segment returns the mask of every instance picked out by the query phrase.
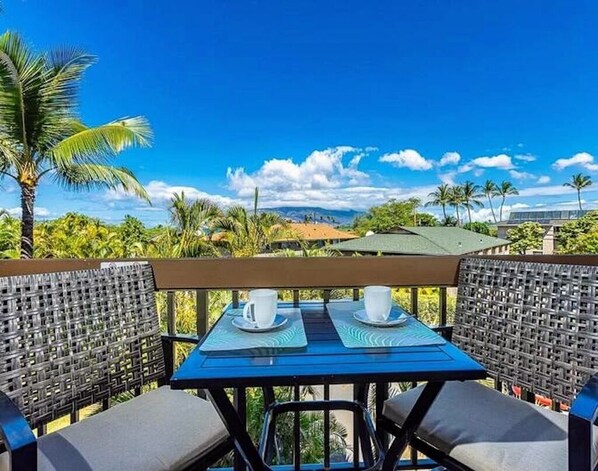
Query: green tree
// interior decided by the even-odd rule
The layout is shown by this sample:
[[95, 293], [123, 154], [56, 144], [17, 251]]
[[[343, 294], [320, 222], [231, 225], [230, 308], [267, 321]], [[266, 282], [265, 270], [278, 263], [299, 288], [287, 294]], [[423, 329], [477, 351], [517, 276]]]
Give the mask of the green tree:
[[98, 219], [75, 213], [68, 213], [64, 216], [51, 221], [47, 221], [36, 224], [35, 229], [35, 234], [37, 241], [34, 254], [38, 258], [120, 258], [128, 256], [128, 250], [133, 250], [133, 246], [127, 248], [116, 228], [109, 226]]
[[449, 227], [453, 227], [458, 226], [458, 223], [456, 217], [449, 215], [446, 218], [439, 222], [441, 226]]
[[414, 198], [406, 200], [400, 201], [393, 199], [381, 205], [371, 207], [365, 215], [359, 216], [353, 221], [353, 229], [359, 234], [363, 235], [369, 231], [380, 233], [387, 232], [396, 229], [401, 226], [414, 226], [417, 221], [417, 215], [416, 210], [420, 203], [419, 199]]
[[450, 189], [450, 195], [449, 204], [455, 209], [456, 225], [459, 226], [461, 225], [461, 222], [459, 209], [463, 206], [464, 202], [464, 198], [463, 191], [462, 187], [458, 185], [453, 185]]
[[496, 215], [493, 206], [492, 200], [498, 193], [498, 188], [496, 184], [491, 180], [486, 180], [481, 190], [483, 194], [487, 197], [490, 209], [492, 214], [493, 220], [496, 224], [497, 220]]
[[503, 209], [507, 196], [512, 196], [520, 194], [517, 189], [511, 182], [507, 181], [503, 181], [500, 185], [497, 185], [496, 195], [501, 197], [501, 200], [499, 212], [499, 220], [502, 221]]
[[128, 257], [135, 257], [143, 255], [139, 252], [139, 248], [145, 248], [150, 242], [150, 236], [143, 222], [137, 218], [129, 215], [125, 215], [123, 222], [117, 227], [117, 231], [125, 247], [126, 255]]
[[173, 195], [169, 211], [170, 211], [171, 221], [174, 226], [177, 239], [173, 256], [180, 257], [190, 257], [213, 256], [219, 255], [218, 251], [211, 242], [211, 236], [213, 232], [212, 226], [215, 221], [222, 216], [222, 212], [216, 204], [207, 199], [199, 199], [192, 201], [187, 200], [184, 193]]
[[559, 253], [568, 254], [598, 254], [598, 229], [594, 229], [589, 232], [581, 235], [577, 238], [573, 240], [568, 244], [567, 248], [559, 251]]
[[564, 183], [563, 186], [569, 187], [575, 189], [577, 193], [578, 202], [579, 210], [582, 210], [581, 194], [581, 190], [588, 187], [592, 185], [592, 181], [590, 176], [584, 175], [580, 173], [575, 174], [571, 177], [571, 181]]
[[117, 188], [147, 199], [147, 192], [128, 169], [109, 165], [109, 159], [130, 146], [149, 146], [152, 132], [145, 118], [125, 118], [97, 127], [88, 127], [77, 118], [77, 92], [83, 73], [95, 61], [92, 56], [73, 48], [65, 48], [48, 53], [37, 54], [28, 48], [17, 34], [8, 32], [0, 36], [0, 176], [14, 179], [19, 186], [21, 194], [21, 257], [32, 258], [34, 245], [34, 207], [37, 189], [42, 179], [47, 176], [68, 189]]
[[416, 218], [417, 226], [434, 227], [439, 225], [439, 221], [438, 220], [434, 215], [427, 213], [417, 213]]
[[496, 230], [493, 231], [493, 229], [488, 222], [470, 222], [463, 225], [463, 228], [474, 232], [486, 235], [493, 236], [495, 235]]
[[0, 217], [0, 258], [4, 259], [11, 258], [18, 258], [19, 254], [19, 245], [20, 223], [18, 219], [11, 216], [7, 213], [3, 211], [2, 215]]
[[483, 203], [479, 199], [482, 195], [479, 191], [480, 187], [473, 182], [467, 181], [461, 186], [463, 205], [467, 210], [469, 223], [473, 222], [472, 221], [471, 210], [474, 207], [483, 207]]
[[439, 206], [442, 208], [443, 218], [445, 220], [447, 219], [446, 208], [451, 202], [451, 192], [449, 184], [443, 184], [438, 186], [436, 190], [432, 192], [427, 195], [432, 199], [426, 203], [425, 202], [425, 206]]
[[215, 219], [213, 226], [223, 234], [220, 241], [229, 251], [233, 257], [252, 257], [264, 252], [278, 236], [284, 233], [287, 226], [286, 222], [280, 215], [270, 212], [262, 212], [258, 211], [259, 189], [255, 189], [254, 205], [252, 213], [242, 206], [234, 206], [228, 209], [224, 215]]
[[531, 249], [541, 249], [544, 231], [541, 225], [536, 222], [525, 222], [507, 232], [507, 238], [511, 241], [510, 250], [520, 254], [524, 254]]
[[[560, 253], [577, 253], [579, 249], [578, 240], [588, 234], [598, 232], [598, 211], [590, 211], [578, 219], [565, 224], [560, 228], [557, 237]], [[584, 244], [588, 245], [588, 239], [587, 236], [584, 240]]]

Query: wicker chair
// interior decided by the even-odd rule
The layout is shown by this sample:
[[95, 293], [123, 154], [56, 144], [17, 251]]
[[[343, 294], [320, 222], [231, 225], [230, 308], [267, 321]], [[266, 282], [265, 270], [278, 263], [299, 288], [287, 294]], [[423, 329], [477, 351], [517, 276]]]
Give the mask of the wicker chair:
[[[198, 469], [210, 464], [231, 449], [231, 439], [210, 402], [184, 392], [171, 390], [168, 385], [158, 316], [155, 303], [153, 271], [149, 265], [134, 265], [116, 268], [0, 278], [0, 436], [7, 451], [0, 454], [0, 470], [144, 470]], [[55, 432], [35, 438], [31, 430], [65, 415], [75, 417], [82, 407], [99, 403], [108, 404], [111, 397], [129, 391], [135, 392], [136, 397]], [[140, 395], [141, 388], [157, 382], [164, 385]]]
[[[531, 263], [491, 259], [469, 258], [461, 261], [453, 342], [485, 366], [499, 389], [510, 392], [518, 385], [524, 392], [521, 400], [475, 382], [446, 383], [411, 442], [414, 447], [449, 469], [507, 471], [558, 470], [583, 471], [595, 469], [596, 442], [592, 437], [598, 406], [598, 310], [598, 267]], [[418, 387], [388, 400], [385, 405], [383, 421], [390, 430], [401, 425], [422, 390]], [[552, 409], [534, 404], [536, 396], [552, 400]], [[570, 406], [569, 415], [557, 411]]]

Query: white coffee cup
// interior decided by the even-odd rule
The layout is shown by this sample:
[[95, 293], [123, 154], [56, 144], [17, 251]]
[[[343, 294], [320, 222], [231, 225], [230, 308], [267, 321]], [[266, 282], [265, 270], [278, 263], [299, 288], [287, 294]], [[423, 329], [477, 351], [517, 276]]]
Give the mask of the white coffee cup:
[[277, 310], [278, 293], [274, 290], [268, 289], [258, 289], [249, 291], [249, 301], [244, 305], [243, 314], [244, 319], [260, 328], [266, 328], [272, 326], [274, 322]]
[[387, 320], [389, 316], [392, 307], [391, 288], [384, 286], [368, 286], [364, 288], [364, 301], [366, 313], [370, 320], [382, 322]]

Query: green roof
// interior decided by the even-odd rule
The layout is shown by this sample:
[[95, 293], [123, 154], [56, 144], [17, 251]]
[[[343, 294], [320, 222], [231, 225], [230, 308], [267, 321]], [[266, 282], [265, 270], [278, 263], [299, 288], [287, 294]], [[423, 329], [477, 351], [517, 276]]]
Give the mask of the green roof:
[[330, 249], [346, 252], [429, 255], [460, 255], [477, 252], [495, 247], [510, 244], [508, 240], [492, 237], [456, 227], [400, 227], [400, 233], [376, 234], [331, 245]]

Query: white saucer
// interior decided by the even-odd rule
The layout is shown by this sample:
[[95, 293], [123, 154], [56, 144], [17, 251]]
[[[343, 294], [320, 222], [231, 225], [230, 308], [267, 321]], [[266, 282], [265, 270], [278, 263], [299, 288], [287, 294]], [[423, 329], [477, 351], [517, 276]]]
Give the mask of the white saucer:
[[390, 327], [400, 325], [404, 323], [408, 320], [409, 316], [397, 311], [392, 310], [387, 320], [383, 321], [376, 321], [369, 319], [365, 310], [365, 309], [355, 312], [353, 316], [356, 320], [364, 324], [376, 327]]
[[239, 329], [244, 331], [253, 333], [266, 332], [274, 330], [279, 328], [283, 326], [288, 322], [287, 318], [281, 315], [277, 314], [272, 325], [268, 327], [259, 327], [255, 324], [248, 321], [242, 317], [236, 317], [232, 320], [232, 324]]

